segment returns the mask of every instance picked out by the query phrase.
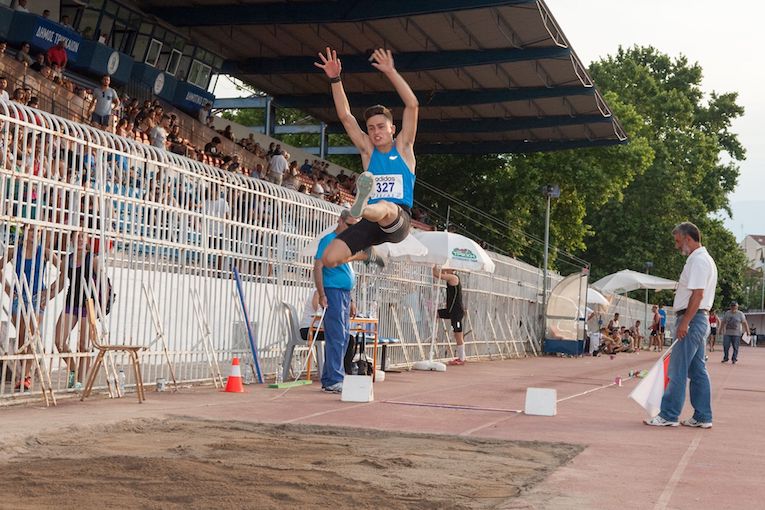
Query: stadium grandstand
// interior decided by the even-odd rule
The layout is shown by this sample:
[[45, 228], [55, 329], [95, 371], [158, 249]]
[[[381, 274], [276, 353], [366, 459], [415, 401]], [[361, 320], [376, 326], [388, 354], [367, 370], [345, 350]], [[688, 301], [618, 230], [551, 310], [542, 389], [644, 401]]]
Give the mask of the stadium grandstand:
[[[0, 399], [74, 392], [87, 377], [93, 340], [142, 346], [143, 379], [152, 383], [162, 377], [186, 383], [219, 381], [219, 365], [238, 355], [255, 368], [245, 320], [233, 293], [232, 270], [240, 272], [255, 344], [265, 375], [281, 371], [294, 308], [300, 309], [311, 289], [311, 257], [300, 253], [307, 244], [335, 221], [341, 206], [353, 202], [353, 175], [324, 158], [348, 148], [328, 146], [328, 135], [340, 132], [326, 82], [312, 65], [316, 52], [329, 44], [342, 50], [351, 104], [398, 103], [368, 68], [369, 47], [389, 47], [421, 102], [418, 154], [534, 152], [625, 143], [628, 139], [543, 1], [255, 1], [246, 3], [162, 1], [0, 1], [0, 215], [0, 248], [5, 286], [0, 313]], [[493, 252], [496, 273], [466, 275], [463, 285], [469, 325], [468, 352], [475, 357], [517, 357], [540, 352], [538, 321], [542, 271], [525, 263]], [[389, 363], [405, 365], [424, 357], [423, 343], [433, 332], [428, 305], [434, 300], [430, 269], [391, 261], [383, 268], [359, 265], [361, 304], [378, 303], [380, 338], [390, 342]], [[277, 136], [291, 127], [273, 123], [275, 108], [300, 108], [317, 121], [309, 127], [323, 137], [319, 148], [281, 146]], [[306, 169], [281, 187], [263, 180], [270, 157], [280, 148]], [[228, 74], [263, 92], [248, 98], [217, 98], [209, 91], [215, 75]], [[263, 127], [239, 126], [213, 114], [222, 109], [265, 108], [267, 121]], [[97, 303], [99, 327], [91, 328], [74, 288]], [[97, 376], [96, 387], [111, 389], [118, 364], [126, 360], [119, 357]], [[626, 299], [618, 305], [624, 318], [642, 317], [643, 307]], [[438, 352], [450, 350], [448, 336], [438, 331]], [[315, 190], [318, 175], [328, 188]], [[304, 361], [304, 348], [291, 367]]]

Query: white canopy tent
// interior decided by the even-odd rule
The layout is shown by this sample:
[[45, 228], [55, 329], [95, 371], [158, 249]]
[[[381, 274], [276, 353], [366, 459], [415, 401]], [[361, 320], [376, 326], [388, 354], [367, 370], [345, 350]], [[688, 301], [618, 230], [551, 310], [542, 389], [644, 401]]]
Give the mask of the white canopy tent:
[[674, 290], [678, 283], [675, 281], [631, 270], [623, 270], [607, 276], [599, 280], [592, 285], [596, 288], [605, 293], [618, 294], [625, 294], [628, 292], [641, 289], [645, 289], [645, 310], [643, 327], [646, 337], [649, 325], [647, 320], [648, 312], [648, 290]]
[[608, 299], [599, 292], [592, 287], [588, 287], [587, 292], [587, 304], [594, 304], [594, 305], [607, 307], [610, 303]]
[[623, 294], [632, 291], [641, 289], [652, 290], [666, 290], [675, 289], [677, 285], [676, 281], [671, 280], [643, 273], [630, 270], [623, 270], [618, 272], [604, 277], [591, 285], [602, 292], [614, 294]]

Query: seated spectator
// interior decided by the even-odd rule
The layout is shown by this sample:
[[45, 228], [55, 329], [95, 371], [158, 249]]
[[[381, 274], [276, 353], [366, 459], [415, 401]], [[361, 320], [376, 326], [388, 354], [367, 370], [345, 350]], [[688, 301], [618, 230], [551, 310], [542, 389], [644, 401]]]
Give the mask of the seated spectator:
[[93, 28], [89, 26], [87, 26], [82, 30], [81, 34], [84, 39], [89, 40], [93, 38]]
[[309, 191], [308, 187], [304, 184], [300, 184], [297, 191], [300, 193], [306, 194], [310, 194]]
[[1, 41], [0, 42], [0, 57], [6, 56], [5, 55], [7, 48], [7, 42], [3, 40]]
[[629, 329], [622, 325], [617, 336], [622, 340], [622, 352], [635, 352], [634, 347], [635, 342], [633, 337]]
[[310, 176], [312, 171], [312, 165], [310, 164], [308, 159], [306, 159], [304, 163], [300, 168], [300, 172], [306, 175]]
[[228, 164], [226, 168], [228, 171], [235, 172], [239, 172], [242, 167], [241, 168], [240, 158], [238, 154], [234, 154]]
[[222, 135], [230, 140], [234, 141], [234, 136], [231, 125], [227, 125], [225, 129], [221, 132]]
[[198, 112], [197, 117], [200, 123], [205, 124], [210, 116], [211, 107], [211, 103], [208, 102], [203, 105]]
[[0, 99], [4, 99], [5, 101], [9, 101], [10, 97], [7, 91], [8, 83], [8, 81], [6, 77], [2, 76], [0, 76]]
[[266, 155], [266, 151], [261, 147], [259, 143], [254, 143], [254, 144], [251, 150], [255, 155], [263, 159], [265, 159]]
[[314, 182], [311, 191], [311, 195], [317, 198], [324, 199], [324, 195], [325, 191], [323, 185], [323, 178], [319, 177], [318, 178], [314, 178]]
[[45, 19], [50, 19], [50, 10], [48, 9], [44, 9], [42, 13], [42, 18]]
[[217, 136], [212, 139], [212, 141], [208, 143], [204, 146], [204, 153], [210, 155], [214, 156], [220, 154], [219, 146], [221, 143], [221, 139]]
[[622, 340], [617, 331], [613, 333], [606, 328], [601, 328], [600, 332], [601, 350], [608, 354], [614, 354], [620, 352], [622, 352], [623, 348]]
[[115, 131], [118, 136], [127, 137], [129, 134], [129, 121], [127, 118], [123, 118], [118, 121]]
[[57, 44], [49, 48], [46, 54], [46, 58], [49, 64], [55, 68], [60, 68], [62, 71], [66, 66], [68, 59], [64, 41], [60, 40]]
[[38, 72], [41, 72], [43, 67], [45, 67], [46, 63], [46, 58], [44, 53], [38, 53], [35, 58], [35, 62], [30, 66], [31, 69]]
[[14, 9], [17, 12], [29, 13], [30, 12], [27, 8], [27, 0], [17, 0], [17, 4]]
[[174, 153], [182, 155], [186, 154], [186, 141], [181, 135], [181, 129], [180, 125], [176, 124], [171, 126], [167, 139], [169, 143], [169, 150]]
[[252, 169], [249, 176], [255, 179], [261, 179], [265, 176], [263, 175], [264, 171], [263, 166], [261, 163], [257, 163], [255, 167], [255, 168]]
[[62, 15], [59, 24], [68, 29], [73, 30], [75, 29], [73, 27], [70, 23], [70, 19], [68, 15]]
[[16, 88], [13, 93], [12, 100], [19, 103], [24, 104], [26, 104], [26, 95], [23, 89], [21, 88]]
[[31, 96], [33, 97], [30, 97], [26, 105], [32, 108], [39, 109], [39, 99], [35, 96]]
[[619, 313], [615, 313], [613, 317], [609, 322], [607, 326], [609, 333], [612, 333], [616, 331], [620, 330], [619, 317]]
[[26, 42], [22, 43], [22, 44], [20, 49], [16, 55], [16, 59], [20, 62], [28, 66], [32, 65], [34, 62], [29, 53], [31, 48], [30, 44]]
[[283, 180], [283, 186], [288, 189], [297, 190], [299, 183], [300, 183], [299, 178], [300, 173], [297, 165], [297, 161], [293, 161], [290, 165], [287, 171], [286, 175]]

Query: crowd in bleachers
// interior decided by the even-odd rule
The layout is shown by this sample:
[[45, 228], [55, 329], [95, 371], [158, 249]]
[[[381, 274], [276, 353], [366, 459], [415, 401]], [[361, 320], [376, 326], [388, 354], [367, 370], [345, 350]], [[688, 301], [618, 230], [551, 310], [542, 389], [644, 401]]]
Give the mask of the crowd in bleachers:
[[[102, 78], [102, 88], [79, 85], [64, 75], [64, 65], [53, 61], [50, 53], [38, 53], [33, 59], [29, 54], [29, 44], [24, 44], [14, 52], [5, 41], [0, 41], [0, 98], [52, 113], [80, 123], [97, 126], [121, 136], [154, 146], [233, 173], [280, 184], [286, 188], [346, 207], [354, 202], [356, 174], [347, 174], [342, 170], [337, 176], [329, 173], [329, 163], [318, 159], [304, 161], [302, 165], [276, 142], [271, 142], [268, 149], [257, 143], [252, 133], [247, 137], [237, 140], [230, 126], [217, 132], [213, 130], [211, 104], [205, 104], [195, 119], [155, 99], [140, 100], [113, 92], [117, 97], [105, 123], [94, 122], [94, 114], [99, 102], [98, 95], [109, 89], [103, 83], [107, 76]], [[419, 228], [430, 229], [427, 214], [416, 207], [413, 211], [414, 224]], [[277, 156], [287, 161], [286, 167], [272, 164]]]
[[[29, 53], [30, 44], [26, 43], [17, 49], [15, 57], [7, 53], [7, 42], [0, 41], [0, 59], [13, 59], [23, 65], [25, 73], [30, 73], [38, 79], [46, 80], [83, 99], [87, 110], [78, 115], [66, 115], [73, 120], [100, 127], [121, 136], [154, 146], [234, 173], [276, 182], [271, 162], [275, 156], [290, 160], [290, 155], [275, 141], [267, 149], [260, 146], [252, 135], [236, 141], [229, 125], [202, 145], [183, 134], [190, 131], [184, 123], [200, 123], [190, 129], [212, 128], [211, 105], [206, 104], [200, 112], [197, 120], [168, 108], [157, 99], [144, 101], [122, 95], [116, 102], [106, 124], [94, 121], [94, 111], [98, 103], [97, 95], [103, 90], [111, 90], [108, 83], [100, 89], [79, 86], [63, 75], [65, 63], [53, 62], [49, 53], [39, 53], [33, 58]], [[318, 160], [300, 165], [296, 159], [287, 164], [279, 183], [284, 187], [340, 205], [352, 204], [355, 185], [355, 176], [340, 175], [334, 176], [329, 173], [329, 163]], [[0, 97], [35, 108], [46, 109], [43, 103], [32, 88], [15, 76], [12, 84], [7, 77], [0, 75]], [[230, 152], [233, 144], [228, 144], [228, 152], [224, 146], [224, 140], [232, 142], [252, 156], [246, 163], [240, 154]]]

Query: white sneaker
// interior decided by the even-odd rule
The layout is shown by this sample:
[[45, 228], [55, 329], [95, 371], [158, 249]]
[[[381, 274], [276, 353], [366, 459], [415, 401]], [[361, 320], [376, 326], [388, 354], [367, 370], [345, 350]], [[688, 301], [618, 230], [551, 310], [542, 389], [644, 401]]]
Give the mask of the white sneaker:
[[695, 427], [706, 429], [712, 428], [712, 422], [701, 422], [696, 420], [692, 417], [681, 422], [682, 426]]
[[342, 393], [343, 383], [339, 382], [327, 387], [322, 387], [322, 391], [330, 393]]
[[651, 426], [666, 426], [677, 427], [680, 423], [677, 421], [669, 421], [665, 419], [659, 415], [658, 415], [650, 419], [644, 421], [645, 424]]

